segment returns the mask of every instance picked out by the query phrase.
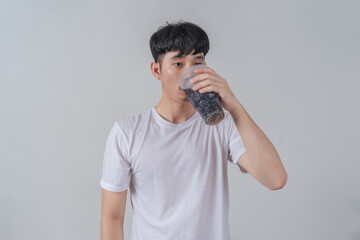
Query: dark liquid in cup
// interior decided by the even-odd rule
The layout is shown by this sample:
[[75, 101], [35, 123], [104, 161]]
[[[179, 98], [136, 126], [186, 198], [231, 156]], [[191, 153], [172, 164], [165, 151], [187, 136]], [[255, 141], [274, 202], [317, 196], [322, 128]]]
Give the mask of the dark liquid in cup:
[[224, 117], [224, 112], [221, 106], [220, 101], [220, 97], [217, 93], [213, 92], [200, 93], [199, 91], [194, 91], [190, 88], [186, 88], [188, 89], [183, 89], [183, 90], [187, 96], [194, 108], [199, 112], [201, 116], [205, 121], [206, 124], [210, 125], [214, 125], [220, 122], [221, 122]]

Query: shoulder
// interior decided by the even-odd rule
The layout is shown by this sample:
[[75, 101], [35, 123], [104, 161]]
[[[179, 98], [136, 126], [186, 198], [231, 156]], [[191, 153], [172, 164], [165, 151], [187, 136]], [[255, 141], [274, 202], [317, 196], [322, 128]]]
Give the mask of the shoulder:
[[227, 136], [228, 138], [234, 130], [235, 124], [233, 119], [229, 111], [223, 109], [224, 113], [224, 117], [222, 121], [216, 125], [215, 125], [219, 132], [221, 132]]
[[116, 120], [114, 125], [126, 136], [133, 134], [134, 134], [141, 129], [148, 119], [150, 112], [151, 114], [150, 109], [146, 109], [146, 110], [136, 114], [126, 116], [120, 119]]
[[216, 125], [220, 126], [218, 127], [222, 126], [220, 127], [226, 127], [230, 125], [228, 124], [231, 124], [232, 117], [230, 113], [227, 110], [223, 109], [224, 113], [224, 117], [222, 121]]
[[229, 111], [228, 113], [228, 111], [224, 109], [224, 115], [225, 113], [224, 120], [226, 120], [226, 122], [229, 122], [229, 120], [232, 120], [232, 116], [231, 115]]

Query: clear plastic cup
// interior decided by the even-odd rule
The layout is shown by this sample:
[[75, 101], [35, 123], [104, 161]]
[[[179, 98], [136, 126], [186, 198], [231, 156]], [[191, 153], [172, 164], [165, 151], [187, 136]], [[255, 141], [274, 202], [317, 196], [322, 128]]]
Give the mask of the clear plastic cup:
[[179, 77], [178, 83], [181, 88], [185, 93], [196, 111], [198, 111], [205, 122], [205, 123], [209, 125], [213, 125], [217, 124], [223, 120], [224, 116], [224, 112], [222, 107], [220, 103], [220, 96], [215, 92], [211, 92], [201, 93], [198, 91], [193, 91], [192, 87], [196, 85], [198, 82], [194, 84], [189, 81], [198, 74], [194, 72], [195, 69], [203, 67], [208, 67], [205, 65], [195, 65], [188, 68], [183, 71]]

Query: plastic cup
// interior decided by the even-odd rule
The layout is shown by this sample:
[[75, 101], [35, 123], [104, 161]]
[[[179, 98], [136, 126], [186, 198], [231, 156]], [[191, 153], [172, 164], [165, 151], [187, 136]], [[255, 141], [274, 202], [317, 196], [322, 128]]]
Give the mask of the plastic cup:
[[220, 103], [221, 99], [219, 95], [215, 92], [211, 92], [201, 93], [198, 91], [193, 91], [192, 87], [196, 85], [190, 82], [191, 78], [195, 77], [198, 74], [193, 71], [198, 68], [207, 67], [206, 65], [195, 65], [188, 68], [183, 71], [179, 77], [178, 82], [180, 88], [184, 91], [195, 110], [199, 112], [205, 123], [209, 125], [213, 125], [217, 124], [223, 120], [224, 116], [224, 112], [222, 107]]

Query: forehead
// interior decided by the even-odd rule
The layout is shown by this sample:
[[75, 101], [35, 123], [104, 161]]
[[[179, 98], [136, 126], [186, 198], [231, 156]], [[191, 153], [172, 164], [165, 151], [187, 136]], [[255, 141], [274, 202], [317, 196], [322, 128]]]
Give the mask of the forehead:
[[179, 52], [180, 51], [171, 51], [166, 53], [167, 56], [166, 57], [170, 60], [182, 59], [186, 58], [203, 59], [204, 59], [204, 55], [203, 53], [199, 53], [195, 55], [193, 55], [194, 51], [194, 49], [190, 54], [186, 55], [178, 56]]

